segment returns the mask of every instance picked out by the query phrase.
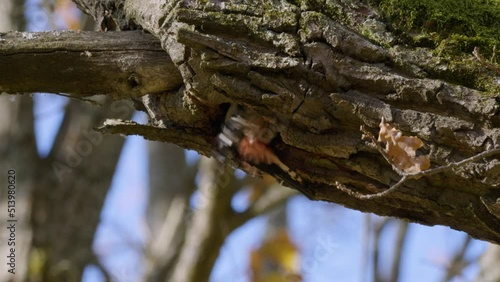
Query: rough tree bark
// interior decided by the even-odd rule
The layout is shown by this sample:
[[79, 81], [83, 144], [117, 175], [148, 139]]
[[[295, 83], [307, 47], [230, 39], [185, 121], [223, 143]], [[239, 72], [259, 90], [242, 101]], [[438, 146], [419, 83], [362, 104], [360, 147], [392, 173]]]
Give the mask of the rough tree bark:
[[[311, 199], [334, 202], [362, 211], [402, 218], [429, 225], [441, 224], [465, 231], [477, 238], [500, 243], [499, 182], [500, 162], [497, 156], [416, 180], [409, 180], [396, 190], [382, 197], [362, 199], [355, 193], [372, 194], [385, 190], [400, 179], [378, 152], [361, 140], [359, 128], [362, 124], [375, 134], [381, 117], [407, 134], [423, 139], [433, 167], [448, 164], [500, 146], [499, 92], [494, 86], [480, 90], [472, 83], [453, 84], [461, 81], [443, 60], [424, 48], [404, 47], [396, 35], [385, 29], [383, 21], [371, 6], [355, 1], [329, 1], [320, 3], [313, 1], [250, 1], [246, 3], [197, 1], [119, 0], [98, 1], [78, 0], [80, 8], [97, 19], [112, 20], [123, 29], [140, 27], [157, 37], [182, 76], [183, 84], [178, 90], [142, 96], [142, 101], [151, 119], [150, 125], [114, 121], [106, 124], [101, 130], [108, 133], [139, 134], [148, 139], [170, 142], [211, 156], [227, 103], [238, 103], [252, 108], [279, 127], [280, 135], [273, 144], [277, 155], [303, 178], [301, 192]], [[339, 188], [335, 182], [341, 183], [352, 192]], [[122, 94], [134, 97], [132, 91]], [[371, 40], [364, 36], [367, 32], [371, 34]], [[489, 73], [493, 80], [499, 77]]]
[[[0, 90], [8, 93], [27, 92], [69, 93], [73, 96], [86, 96], [98, 94], [108, 95], [116, 99], [120, 98], [122, 93], [128, 93], [127, 98], [166, 91], [178, 88], [182, 80], [177, 70], [158, 42], [153, 36], [141, 33], [104, 33], [83, 31], [75, 32], [50, 31], [41, 33], [12, 32], [2, 36], [0, 74]], [[157, 73], [171, 73], [169, 80], [162, 79]]]

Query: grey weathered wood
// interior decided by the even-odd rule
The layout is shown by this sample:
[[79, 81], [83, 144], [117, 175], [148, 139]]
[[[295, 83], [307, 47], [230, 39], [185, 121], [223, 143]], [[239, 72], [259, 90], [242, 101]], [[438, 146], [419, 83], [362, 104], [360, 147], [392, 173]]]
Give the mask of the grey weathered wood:
[[86, 96], [98, 94], [111, 95], [116, 98], [125, 98], [138, 97], [146, 94], [163, 92], [178, 88], [182, 82], [179, 71], [175, 67], [169, 57], [161, 48], [159, 41], [153, 36], [140, 31], [122, 32], [85, 32], [52, 31], [39, 33], [16, 32], [0, 33], [0, 92], [14, 93], [23, 92], [37, 92], [66, 93], [78, 96]]

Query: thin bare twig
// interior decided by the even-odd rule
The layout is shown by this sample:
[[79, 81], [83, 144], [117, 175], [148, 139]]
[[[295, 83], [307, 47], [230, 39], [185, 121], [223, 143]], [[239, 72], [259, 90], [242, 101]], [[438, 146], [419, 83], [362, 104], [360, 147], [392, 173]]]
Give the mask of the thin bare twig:
[[403, 264], [403, 258], [405, 243], [407, 236], [408, 232], [409, 222], [405, 221], [399, 221], [399, 226], [398, 230], [395, 244], [394, 249], [394, 254], [392, 258], [391, 276], [389, 281], [394, 282], [399, 281], [401, 269], [401, 267]]
[[230, 221], [231, 229], [234, 229], [240, 226], [244, 223], [253, 218], [268, 212], [283, 204], [292, 196], [297, 194], [297, 191], [293, 189], [284, 189], [281, 187], [277, 188], [270, 187], [267, 192], [262, 195], [251, 207], [242, 213], [235, 213], [233, 217]]
[[[479, 47], [474, 47], [474, 49], [472, 53], [474, 56], [478, 61], [480, 63], [487, 68], [498, 73], [500, 73], [500, 66], [498, 66], [485, 60], [481, 55], [479, 52]], [[494, 58], [495, 50], [493, 53], [492, 59]], [[494, 48], [494, 50], [496, 49], [496, 45]]]
[[372, 254], [373, 270], [373, 281], [378, 282], [387, 281], [384, 279], [380, 269], [380, 261], [379, 263], [380, 258], [379, 254], [381, 250], [380, 251], [380, 246], [381, 236], [383, 231], [393, 219], [392, 218], [384, 217], [382, 220], [374, 225], [373, 244]]
[[469, 247], [472, 241], [472, 237], [470, 235], [466, 235], [466, 237], [459, 250], [458, 249], [447, 268], [446, 274], [443, 280], [445, 282], [450, 281], [454, 278], [460, 276], [465, 268], [472, 262], [465, 259], [465, 254]]
[[367, 281], [366, 280], [368, 274], [369, 276], [370, 247], [370, 245], [372, 236], [372, 215], [370, 214], [364, 214], [364, 215], [363, 233], [361, 259], [362, 257], [361, 266], [361, 282]]
[[367, 139], [371, 141], [376, 148], [380, 153], [399, 175], [402, 176], [400, 180], [388, 189], [378, 193], [366, 195], [357, 192], [347, 188], [347, 187], [339, 182], [335, 183], [338, 189], [348, 193], [354, 197], [362, 200], [366, 200], [383, 197], [399, 188], [403, 184], [410, 179], [418, 179], [422, 177], [432, 175], [464, 165], [468, 163], [477, 161], [484, 158], [500, 153], [500, 148], [494, 148], [480, 153], [458, 162], [450, 162], [449, 164], [411, 174], [402, 171], [395, 166], [387, 154], [378, 143], [374, 136], [362, 126], [360, 129], [363, 133], [363, 139]]

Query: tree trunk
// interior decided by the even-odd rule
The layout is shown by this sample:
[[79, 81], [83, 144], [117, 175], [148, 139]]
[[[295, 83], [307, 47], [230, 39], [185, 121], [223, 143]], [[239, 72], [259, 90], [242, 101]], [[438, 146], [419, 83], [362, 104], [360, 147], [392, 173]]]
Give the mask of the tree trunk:
[[104, 275], [109, 276], [104, 270], [92, 249], [95, 233], [101, 220], [101, 211], [114, 174], [124, 141], [120, 136], [105, 137], [101, 134], [92, 130], [93, 126], [102, 122], [105, 116], [113, 115], [117, 118], [131, 118], [134, 110], [131, 104], [107, 101], [99, 109], [73, 99], [67, 106], [65, 116], [48, 156], [40, 161], [40, 166], [37, 172], [37, 184], [33, 192], [32, 212], [33, 244], [32, 253], [36, 253], [36, 258], [29, 262], [38, 266], [32, 270], [31, 279], [46, 281], [80, 281], [85, 267], [90, 264], [100, 267]]
[[[362, 211], [403, 218], [429, 225], [439, 224], [465, 231], [477, 238], [500, 243], [499, 182], [500, 163], [498, 155], [420, 178], [406, 181], [394, 191], [378, 197], [364, 198], [358, 194], [374, 194], [385, 190], [401, 179], [378, 151], [361, 139], [360, 125], [375, 133], [382, 117], [405, 134], [417, 136], [424, 141], [424, 153], [429, 155], [433, 167], [445, 165], [500, 146], [500, 129], [498, 79], [494, 66], [477, 55], [478, 61], [468, 61], [459, 68], [450, 60], [437, 56], [433, 50], [409, 42], [401, 32], [391, 32], [376, 8], [358, 1], [299, 2], [271, 1], [249, 2], [245, 4], [179, 1], [135, 0], [96, 1], [77, 0], [79, 7], [97, 19], [114, 19], [116, 25], [124, 29], [140, 27], [157, 37], [182, 76], [183, 84], [177, 91], [146, 95], [142, 100], [154, 126], [117, 122], [107, 123], [101, 131], [110, 133], [139, 134], [149, 139], [172, 142], [210, 156], [215, 148], [214, 140], [220, 129], [227, 103], [237, 103], [251, 108], [279, 128], [279, 137], [271, 145], [280, 159], [301, 177], [300, 191], [312, 199], [334, 202]], [[238, 160], [230, 160], [235, 165], [242, 166]]]
[[170, 275], [181, 250], [188, 225], [190, 212], [189, 201], [195, 187], [194, 181], [196, 174], [195, 166], [187, 164], [184, 150], [175, 145], [157, 142], [148, 142], [149, 164], [149, 199], [147, 207], [147, 218], [149, 228], [146, 251], [144, 255], [145, 268], [143, 281], [160, 282]]
[[[36, 171], [39, 166], [34, 135], [33, 102], [30, 97], [9, 97], [3, 94], [0, 98], [0, 184], [0, 231], [0, 251], [3, 255], [0, 268], [0, 281], [21, 281], [27, 276], [28, 270], [27, 263], [29, 259], [32, 235], [32, 229], [30, 225], [30, 204], [32, 200], [31, 193], [36, 182]], [[6, 0], [0, 6], [0, 31], [21, 30], [25, 29], [25, 20], [21, 9], [25, 1], [13, 0]], [[14, 150], [21, 146], [22, 150]]]

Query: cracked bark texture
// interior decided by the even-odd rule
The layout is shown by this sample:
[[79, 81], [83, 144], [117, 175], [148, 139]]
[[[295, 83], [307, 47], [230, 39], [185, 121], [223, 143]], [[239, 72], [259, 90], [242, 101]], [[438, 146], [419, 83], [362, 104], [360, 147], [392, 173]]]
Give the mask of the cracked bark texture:
[[[108, 95], [116, 99], [134, 97], [176, 89], [182, 82], [180, 75], [166, 53], [162, 50], [158, 40], [151, 35], [139, 31], [127, 33], [109, 32], [95, 32], [81, 31], [77, 32], [59, 31], [35, 33], [18, 32], [0, 33], [0, 92], [14, 93], [23, 92], [32, 92], [67, 93], [74, 97], [87, 96], [98, 94]], [[157, 73], [169, 74], [169, 80], [162, 79]]]
[[[374, 9], [357, 1], [298, 2], [272, 1], [223, 2], [209, 1], [110, 0], [105, 1], [77, 0], [79, 7], [97, 19], [110, 14], [120, 27], [139, 26], [157, 37], [182, 76], [183, 84], [178, 90], [143, 96], [142, 100], [151, 118], [151, 126], [115, 122], [106, 124], [101, 130], [110, 133], [139, 134], [148, 139], [170, 142], [211, 156], [227, 103], [238, 103], [252, 108], [275, 124], [281, 133], [273, 145], [277, 155], [304, 179], [301, 192], [311, 199], [334, 202], [361, 211], [402, 218], [428, 225], [440, 224], [464, 231], [477, 238], [500, 244], [500, 216], [498, 205], [500, 197], [500, 160], [497, 156], [450, 171], [408, 182], [396, 191], [382, 198], [362, 200], [340, 190], [334, 185], [336, 181], [359, 193], [375, 193], [385, 190], [400, 178], [376, 151], [361, 140], [360, 125], [364, 125], [376, 133], [381, 117], [408, 135], [415, 135], [423, 140], [434, 167], [463, 159], [500, 145], [499, 93], [487, 93], [446, 81], [447, 67], [427, 49], [406, 47], [397, 44], [397, 37], [388, 31]], [[361, 35], [363, 29], [370, 29], [382, 39], [376, 44]]]

